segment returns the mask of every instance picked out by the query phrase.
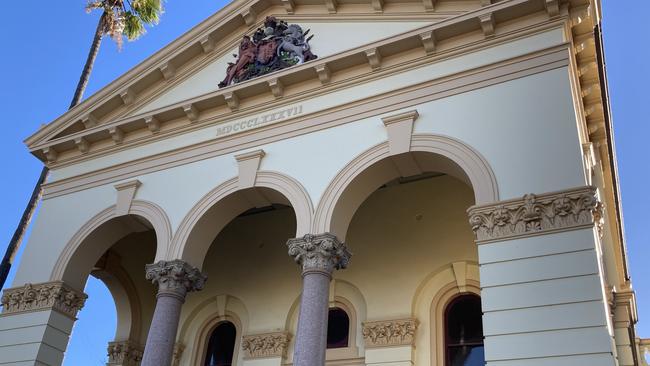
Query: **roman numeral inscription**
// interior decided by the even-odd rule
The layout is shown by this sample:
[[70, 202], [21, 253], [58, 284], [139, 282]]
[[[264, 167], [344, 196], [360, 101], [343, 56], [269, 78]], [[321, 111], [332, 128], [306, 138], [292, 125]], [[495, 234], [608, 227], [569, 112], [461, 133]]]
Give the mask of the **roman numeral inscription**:
[[247, 119], [231, 122], [227, 122], [218, 127], [217, 130], [216, 137], [221, 137], [234, 134], [239, 133], [289, 119], [303, 114], [303, 105], [296, 105], [260, 115]]

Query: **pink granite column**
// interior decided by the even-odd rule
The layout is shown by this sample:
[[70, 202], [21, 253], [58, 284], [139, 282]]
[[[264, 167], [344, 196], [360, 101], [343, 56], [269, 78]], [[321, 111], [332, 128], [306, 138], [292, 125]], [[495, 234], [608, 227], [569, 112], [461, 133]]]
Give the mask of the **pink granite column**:
[[323, 366], [325, 362], [327, 331], [329, 292], [329, 284], [333, 270], [346, 268], [351, 255], [343, 243], [339, 242], [334, 235], [326, 233], [318, 235], [306, 235], [302, 238], [290, 239], [287, 244], [289, 248], [289, 255], [293, 257], [296, 262], [302, 266], [303, 286], [293, 362], [293, 366]]
[[206, 278], [199, 270], [180, 260], [162, 261], [146, 266], [146, 279], [158, 284], [158, 290], [156, 306], [147, 339], [141, 366], [170, 366], [172, 361], [174, 347], [182, 305], [188, 292], [202, 289]]

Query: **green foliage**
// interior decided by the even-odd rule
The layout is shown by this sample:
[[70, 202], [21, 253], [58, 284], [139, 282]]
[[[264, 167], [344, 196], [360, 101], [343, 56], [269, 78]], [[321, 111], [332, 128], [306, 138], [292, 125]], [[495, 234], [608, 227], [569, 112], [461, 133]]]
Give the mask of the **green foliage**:
[[87, 13], [97, 9], [103, 11], [102, 16], [101, 31], [114, 39], [121, 49], [123, 37], [126, 37], [129, 41], [136, 40], [146, 32], [146, 26], [152, 26], [158, 24], [161, 14], [163, 13], [162, 0], [88, 0], [86, 7]]

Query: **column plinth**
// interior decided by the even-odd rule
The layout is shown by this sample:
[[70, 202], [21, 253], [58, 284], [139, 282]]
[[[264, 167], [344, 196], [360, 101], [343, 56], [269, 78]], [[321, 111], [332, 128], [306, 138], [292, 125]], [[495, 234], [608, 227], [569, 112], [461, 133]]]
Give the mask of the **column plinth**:
[[173, 261], [162, 261], [146, 266], [146, 278], [158, 285], [158, 291], [156, 305], [143, 356], [141, 366], [169, 366], [172, 362], [174, 347], [182, 305], [188, 292], [201, 290], [207, 278], [199, 270], [180, 260]]
[[302, 268], [303, 286], [293, 362], [294, 366], [324, 366], [326, 348], [329, 293], [329, 283], [334, 270], [346, 268], [351, 255], [343, 243], [339, 242], [333, 234], [307, 235], [301, 238], [290, 239], [287, 244], [289, 249], [289, 254]]

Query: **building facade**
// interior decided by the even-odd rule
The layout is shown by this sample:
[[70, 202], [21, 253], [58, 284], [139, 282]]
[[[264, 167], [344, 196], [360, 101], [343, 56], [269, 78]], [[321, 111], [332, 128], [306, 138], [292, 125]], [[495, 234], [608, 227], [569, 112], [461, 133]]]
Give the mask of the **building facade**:
[[636, 304], [627, 266], [600, 31], [599, 0], [237, 0], [27, 139], [28, 148], [51, 169], [40, 210], [12, 287], [3, 292], [0, 320], [0, 365], [61, 365], [77, 312], [88, 297], [82, 292], [89, 275], [104, 281], [115, 301], [118, 323], [114, 341], [108, 345], [108, 365], [167, 365], [308, 366], [331, 365], [438, 366], [645, 365], [644, 354], [649, 344], [635, 335]]

